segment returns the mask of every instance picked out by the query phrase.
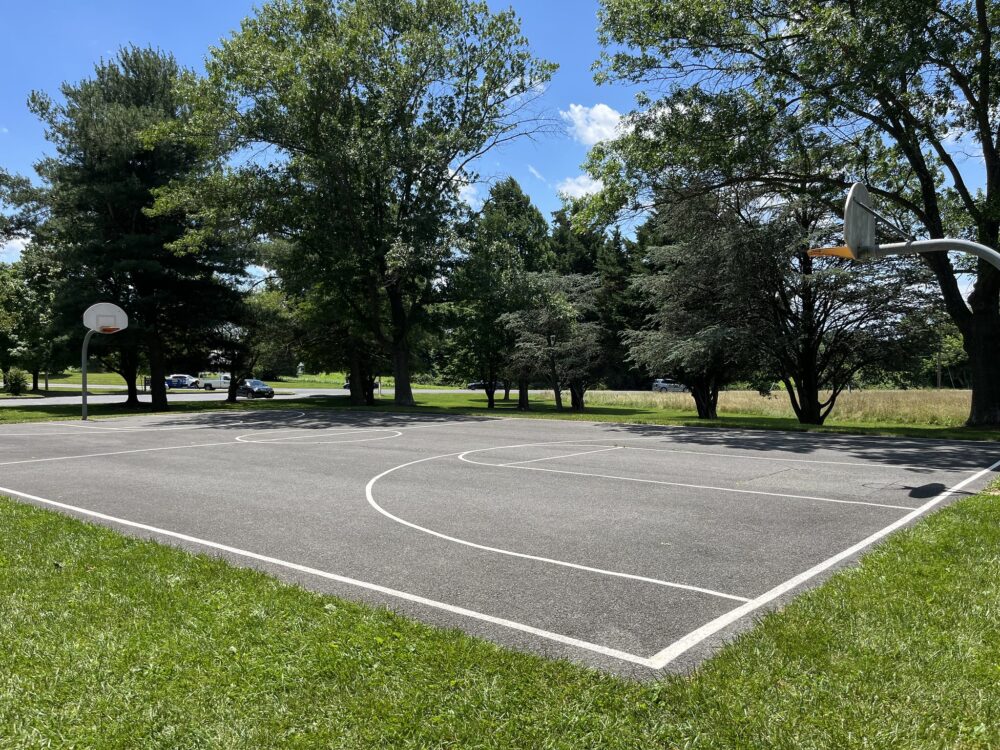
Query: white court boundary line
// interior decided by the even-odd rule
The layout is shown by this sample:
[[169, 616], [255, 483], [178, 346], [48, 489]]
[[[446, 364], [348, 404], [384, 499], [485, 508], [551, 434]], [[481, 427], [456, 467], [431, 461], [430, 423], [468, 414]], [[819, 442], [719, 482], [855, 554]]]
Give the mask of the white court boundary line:
[[[85, 436], [87, 431], [113, 434], [130, 433], [189, 431], [203, 429], [223, 429], [228, 427], [247, 426], [306, 417], [306, 412], [275, 409], [274, 413], [282, 415], [290, 415], [277, 420], [270, 419], [251, 421], [239, 421], [226, 424], [164, 427], [115, 427], [60, 421], [43, 421], [16, 423], [7, 426], [37, 425], [42, 426], [78, 427], [85, 428], [84, 433], [75, 430], [46, 432], [40, 431], [13, 433], [0, 432], [0, 440], [10, 437], [30, 437], [64, 435]], [[228, 414], [239, 415], [237, 411], [216, 411], [207, 412], [166, 414], [158, 415], [172, 419], [183, 417], [192, 418], [210, 415]], [[133, 419], [147, 417], [151, 415], [136, 415], [96, 420], [112, 422], [122, 419]], [[250, 416], [269, 413], [267, 411], [253, 410], [244, 413]]]
[[[922, 466], [918, 466], [899, 464], [889, 464], [873, 462], [850, 462], [815, 459], [805, 459], [748, 455], [737, 453], [724, 453], [673, 448], [651, 448], [639, 446], [621, 446], [627, 449], [654, 452], [673, 453], [719, 457], [760, 461], [783, 462], [858, 467], [890, 470], [894, 469], [914, 471], [936, 472], [941, 470]], [[655, 436], [641, 439], [662, 440], [662, 436]], [[738, 448], [734, 450], [749, 450], [745, 448]]]
[[[309, 445], [342, 444], [380, 441], [403, 436], [403, 431], [383, 428], [357, 428], [350, 430], [345, 430], [341, 427], [322, 428], [313, 430], [301, 428], [286, 428], [263, 433], [260, 439], [249, 439], [253, 433], [237, 436], [235, 440], [242, 443], [253, 444], [280, 445]], [[342, 440], [317, 440], [316, 438], [355, 434], [359, 432], [386, 432], [391, 434], [378, 437], [371, 437]], [[305, 432], [308, 434], [286, 437], [265, 437], [271, 435], [284, 432]]]
[[647, 667], [652, 667], [649, 659], [616, 649], [538, 628], [525, 624], [438, 601], [379, 585], [343, 576], [296, 563], [173, 531], [117, 517], [72, 505], [51, 500], [0, 486], [0, 492], [106, 521], [188, 542], [242, 557], [274, 565], [378, 593], [537, 636], [556, 642]]
[[[459, 460], [470, 464], [489, 467], [519, 469], [632, 482], [735, 493], [842, 504], [869, 506], [908, 511], [913, 509], [909, 506], [902, 506], [864, 501], [798, 495], [765, 491], [692, 484], [614, 475], [602, 474], [520, 465], [527, 462], [518, 462], [495, 464], [470, 460], [466, 456], [471, 453], [481, 453], [515, 447], [542, 447], [559, 443], [541, 443], [515, 446], [502, 446], [495, 448], [476, 449], [467, 451], [457, 456]], [[602, 451], [589, 451], [585, 453], [550, 457], [554, 459]], [[626, 449], [630, 446], [615, 446]], [[534, 459], [538, 461], [551, 459]]]
[[661, 669], [689, 649], [744, 617], [811, 579], [847, 558], [861, 551], [927, 512], [966, 486], [1000, 467], [1000, 460], [966, 478], [908, 514], [850, 547], [777, 586], [743, 605], [709, 622], [666, 647], [649, 659], [652, 668]]
[[624, 448], [623, 446], [611, 446], [613, 447], [602, 448], [568, 454], [559, 455], [539, 458], [522, 461], [511, 462], [497, 465], [504, 467], [513, 467], [525, 464], [558, 459], [611, 451], [620, 450]]

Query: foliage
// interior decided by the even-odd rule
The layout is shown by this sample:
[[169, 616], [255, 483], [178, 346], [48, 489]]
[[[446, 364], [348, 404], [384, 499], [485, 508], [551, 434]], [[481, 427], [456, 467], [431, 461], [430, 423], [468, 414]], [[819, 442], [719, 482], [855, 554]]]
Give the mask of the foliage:
[[[36, 167], [45, 187], [35, 191], [21, 190], [21, 212], [34, 211], [33, 241], [50, 257], [50, 283], [46, 294], [55, 299], [54, 326], [82, 334], [78, 322], [81, 311], [96, 301], [113, 302], [126, 309], [131, 326], [113, 340], [134, 403], [140, 345], [148, 353], [154, 405], [166, 408], [163, 378], [171, 351], [190, 349], [196, 338], [225, 315], [240, 293], [230, 281], [243, 275], [246, 259], [241, 247], [216, 235], [197, 252], [175, 252], [170, 246], [182, 236], [191, 217], [181, 209], [150, 216], [154, 191], [176, 180], [202, 173], [211, 154], [195, 145], [168, 139], [149, 141], [144, 133], [165, 122], [180, 122], [188, 116], [187, 105], [174, 90], [182, 72], [171, 55], [133, 47], [120, 50], [115, 59], [98, 64], [92, 78], [61, 86], [61, 102], [36, 91], [29, 100], [30, 108], [43, 122], [56, 154], [42, 159]], [[44, 331], [30, 350], [54, 337]]]
[[600, 372], [601, 362], [601, 326], [597, 320], [594, 305], [599, 282], [595, 276], [558, 275], [551, 273], [529, 275], [526, 287], [529, 291], [525, 307], [502, 317], [505, 326], [515, 336], [514, 367], [544, 377], [554, 391], [557, 409], [563, 410], [561, 389], [569, 387], [572, 407], [576, 411], [584, 410], [584, 394]]
[[449, 349], [450, 359], [449, 372], [458, 378], [467, 377], [483, 381], [491, 409], [496, 387], [500, 381], [518, 380], [526, 398], [526, 379], [512, 360], [516, 335], [502, 323], [503, 316], [517, 311], [525, 304], [526, 274], [551, 265], [548, 231], [544, 218], [512, 177], [495, 183], [481, 211], [462, 227], [465, 252], [457, 261], [449, 283], [448, 296], [454, 300], [453, 311], [454, 324]]
[[211, 221], [225, 204], [250, 205], [257, 231], [292, 241], [290, 262], [300, 265], [319, 288], [311, 303], [329, 302], [338, 311], [351, 310], [340, 339], [351, 348], [352, 385], [360, 380], [362, 361], [372, 349], [390, 348], [399, 404], [412, 403], [409, 379], [411, 338], [423, 315], [448, 252], [447, 223], [455, 214], [459, 188], [476, 178], [469, 164], [496, 146], [539, 129], [528, 108], [556, 67], [531, 55], [512, 10], [492, 13], [484, 3], [450, 0], [428, 3], [409, 0], [291, 0], [266, 3], [238, 31], [211, 52], [205, 80], [190, 82], [196, 122], [184, 132], [196, 138], [225, 133], [229, 154], [246, 149], [271, 152], [220, 176], [222, 187], [187, 186], [206, 206], [205, 221]]
[[[591, 208], [613, 212], [630, 205], [634, 208], [698, 184], [706, 190], [747, 184], [778, 196], [819, 199], [835, 206], [853, 181], [863, 180], [895, 216], [918, 235], [972, 237], [996, 249], [1000, 230], [1000, 180], [987, 179], [984, 191], [971, 188], [974, 172], [964, 166], [969, 151], [981, 156], [986, 175], [1000, 174], [1000, 65], [995, 2], [874, 0], [820, 4], [798, 0], [704, 4], [695, 0], [603, 0], [600, 35], [606, 50], [600, 63], [599, 80], [632, 82], [645, 88], [638, 98], [641, 107], [629, 116], [621, 138], [593, 149], [589, 169], [607, 188]], [[921, 259], [933, 271], [947, 309], [962, 334], [972, 367], [974, 396], [969, 422], [1000, 425], [1000, 271], [980, 260], [972, 296], [964, 301], [952, 261], [946, 254], [929, 253]]]
[[748, 328], [744, 300], [737, 286], [737, 276], [745, 270], [737, 266], [747, 230], [714, 201], [704, 200], [682, 205], [654, 215], [648, 223], [647, 231], [674, 245], [647, 246], [645, 260], [652, 273], [635, 277], [634, 288], [650, 309], [644, 328], [626, 333], [631, 359], [657, 375], [667, 375], [688, 386], [695, 400], [699, 417], [715, 420], [719, 389], [752, 368], [755, 330]]
[[23, 370], [17, 367], [10, 367], [4, 375], [4, 380], [5, 390], [13, 396], [20, 396], [27, 390], [28, 382], [28, 374]]

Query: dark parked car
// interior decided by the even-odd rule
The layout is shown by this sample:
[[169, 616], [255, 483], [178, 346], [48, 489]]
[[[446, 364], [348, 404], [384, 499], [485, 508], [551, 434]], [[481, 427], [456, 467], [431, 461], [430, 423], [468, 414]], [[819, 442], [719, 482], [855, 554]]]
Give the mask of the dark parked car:
[[237, 395], [249, 398], [274, 398], [274, 389], [262, 381], [254, 379], [243, 380], [238, 388]]
[[[485, 390], [487, 383], [483, 381], [474, 381], [467, 384], [467, 389], [472, 390]], [[494, 391], [500, 388], [500, 384], [494, 384]]]

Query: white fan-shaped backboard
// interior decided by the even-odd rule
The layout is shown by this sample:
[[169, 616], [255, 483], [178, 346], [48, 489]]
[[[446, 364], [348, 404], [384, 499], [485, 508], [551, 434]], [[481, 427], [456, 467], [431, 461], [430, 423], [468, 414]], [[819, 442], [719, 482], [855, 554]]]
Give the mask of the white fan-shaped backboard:
[[89, 307], [83, 314], [83, 324], [87, 329], [100, 333], [114, 333], [128, 328], [128, 317], [124, 310], [111, 303], [98, 303]]
[[873, 251], [878, 249], [875, 228], [875, 217], [864, 208], [871, 208], [870, 194], [862, 183], [854, 183], [849, 192], [846, 200], [844, 214], [844, 235], [845, 243], [858, 258], [863, 251]]

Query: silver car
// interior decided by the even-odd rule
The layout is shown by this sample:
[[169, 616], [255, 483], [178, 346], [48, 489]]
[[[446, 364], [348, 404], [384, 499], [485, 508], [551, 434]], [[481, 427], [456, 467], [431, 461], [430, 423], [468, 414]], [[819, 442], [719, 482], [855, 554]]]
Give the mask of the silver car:
[[655, 392], [687, 392], [688, 388], [684, 385], [674, 380], [665, 378], [658, 378], [653, 381], [651, 390]]

